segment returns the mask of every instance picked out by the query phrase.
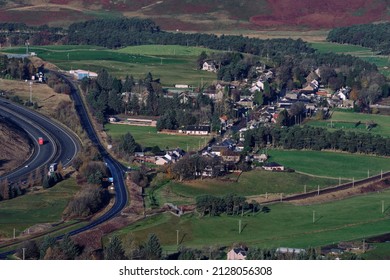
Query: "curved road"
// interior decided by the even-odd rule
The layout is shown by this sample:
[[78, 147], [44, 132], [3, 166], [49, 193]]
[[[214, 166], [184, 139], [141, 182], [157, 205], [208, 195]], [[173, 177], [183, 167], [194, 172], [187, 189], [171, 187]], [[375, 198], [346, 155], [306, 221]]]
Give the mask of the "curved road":
[[[127, 189], [125, 185], [124, 175], [126, 168], [110, 156], [100, 142], [87, 113], [86, 109], [79, 93], [77, 86], [65, 75], [58, 73], [64, 80], [66, 80], [71, 88], [71, 96], [74, 102], [75, 107], [80, 119], [81, 124], [83, 128], [92, 142], [97, 148], [108, 168], [114, 180], [116, 193], [114, 205], [104, 214], [87, 225], [75, 230], [69, 232], [70, 235], [74, 235], [88, 230], [100, 224], [109, 220], [119, 214], [126, 205], [128, 201], [128, 196]], [[14, 253], [15, 251], [0, 253], [0, 258], [4, 258], [8, 255]], [[61, 239], [64, 235], [56, 236], [57, 239]], [[69, 143], [63, 146], [67, 150]], [[10, 106], [10, 104], [5, 104], [6, 106]], [[65, 162], [66, 164], [70, 162]]]

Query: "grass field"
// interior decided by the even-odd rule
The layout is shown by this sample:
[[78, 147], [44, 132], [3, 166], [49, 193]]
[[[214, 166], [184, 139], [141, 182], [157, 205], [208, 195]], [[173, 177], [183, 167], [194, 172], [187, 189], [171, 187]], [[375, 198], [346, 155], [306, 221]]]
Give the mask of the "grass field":
[[178, 147], [186, 151], [194, 151], [204, 146], [205, 141], [207, 142], [211, 138], [210, 136], [204, 137], [181, 135], [172, 135], [157, 133], [157, 129], [154, 127], [132, 126], [128, 125], [110, 124], [106, 124], [105, 127], [106, 132], [113, 138], [116, 139], [128, 132], [130, 132], [134, 138], [136, 142], [145, 147], [149, 147], [158, 146], [162, 149], [171, 148], [176, 148]]
[[[153, 45], [129, 47], [118, 50], [112, 50], [100, 47], [92, 46], [65, 46], [53, 46], [31, 47], [30, 51], [36, 52], [39, 57], [56, 65], [60, 68], [67, 71], [73, 69], [82, 69], [96, 72], [103, 68], [107, 69], [110, 74], [119, 78], [124, 78], [128, 75], [133, 75], [135, 79], [143, 79], [149, 71], [152, 73], [154, 78], [160, 78], [163, 86], [172, 86], [175, 84], [187, 84], [194, 87], [198, 87], [202, 84], [211, 84], [216, 78], [216, 74], [205, 71], [198, 70], [196, 66], [196, 61], [197, 57], [202, 51], [211, 52], [212, 50], [202, 48], [179, 46], [159, 46]], [[11, 53], [25, 53], [25, 48], [9, 48], [1, 51]]]
[[[358, 113], [346, 111], [339, 111], [337, 110], [332, 113], [332, 115], [330, 119], [318, 121], [319, 120], [312, 120], [307, 123], [308, 125], [340, 129], [344, 129], [359, 132], [368, 132], [382, 135], [383, 136], [390, 137], [390, 116], [385, 115], [369, 114]], [[369, 131], [365, 129], [365, 123], [370, 121], [374, 121], [377, 125]], [[355, 127], [355, 124], [360, 121], [361, 123], [359, 126]]]
[[[324, 204], [308, 206], [295, 206], [288, 204], [280, 204], [269, 205], [270, 213], [259, 213], [254, 216], [250, 214], [237, 217], [225, 216], [200, 218], [196, 214], [183, 216], [180, 218], [167, 214], [152, 217], [141, 223], [134, 224], [115, 233], [123, 236], [132, 231], [137, 240], [144, 240], [148, 233], [153, 232], [160, 238], [162, 244], [168, 249], [176, 248], [176, 230], [179, 230], [181, 245], [192, 247], [200, 247], [210, 245], [224, 245], [229, 246], [234, 243], [243, 242], [249, 245], [254, 245], [262, 247], [288, 247], [303, 248], [320, 246], [336, 242], [364, 238], [388, 232], [389, 218], [389, 207], [385, 213], [381, 214], [381, 200], [385, 200], [387, 206], [390, 202], [390, 190], [382, 193], [377, 193]], [[238, 231], [238, 219], [242, 220], [243, 230], [240, 235]], [[313, 224], [313, 211], [315, 211], [315, 220]]]
[[51, 189], [45, 190], [22, 196], [9, 200], [0, 202], [0, 237], [11, 237], [13, 233], [13, 229], [16, 228], [16, 234], [18, 235], [29, 227], [36, 224], [58, 222], [62, 219], [62, 213], [68, 202], [79, 189], [74, 179], [72, 178], [59, 183]]
[[179, 182], [173, 181], [158, 189], [155, 193], [156, 197], [161, 204], [168, 202], [180, 204], [194, 203], [196, 197], [203, 194], [207, 194], [219, 196], [232, 193], [245, 196], [272, 194], [278, 194], [283, 193], [284, 195], [288, 194], [304, 192], [305, 184], [307, 191], [325, 187], [338, 184], [338, 179], [317, 178], [295, 173], [282, 173], [270, 172], [259, 170], [255, 170], [242, 173], [237, 182], [229, 182], [212, 179], [208, 179], [185, 182]]
[[316, 49], [320, 52], [333, 52], [343, 54], [349, 54], [360, 58], [371, 63], [376, 64], [381, 73], [390, 78], [390, 69], [389, 71], [390, 64], [390, 60], [388, 56], [377, 55], [368, 48], [363, 47], [355, 45], [341, 44], [329, 42], [314, 42], [310, 45]]
[[339, 178], [339, 177], [353, 179], [351, 178], [359, 179], [366, 178], [369, 170], [370, 176], [380, 174], [381, 170], [384, 172], [390, 170], [390, 158], [342, 153], [338, 153], [317, 151], [281, 150], [270, 150], [269, 153], [270, 157], [269, 161], [274, 161], [299, 171], [315, 175]]

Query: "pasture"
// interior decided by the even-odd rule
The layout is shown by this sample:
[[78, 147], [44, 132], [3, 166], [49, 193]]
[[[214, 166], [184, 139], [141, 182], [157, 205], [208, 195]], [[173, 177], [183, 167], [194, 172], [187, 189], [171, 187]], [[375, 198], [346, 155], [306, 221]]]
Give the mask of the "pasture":
[[[143, 241], [148, 233], [154, 232], [159, 238], [163, 246], [167, 249], [176, 249], [176, 230], [179, 230], [180, 245], [191, 247], [216, 246], [230, 246], [235, 243], [242, 242], [250, 246], [257, 246], [265, 248], [280, 247], [287, 247], [302, 248], [322, 246], [343, 241], [361, 239], [388, 232], [389, 217], [390, 191], [351, 198], [340, 201], [308, 206], [296, 206], [285, 203], [279, 203], [269, 206], [269, 213], [263, 212], [255, 214], [247, 213], [243, 217], [239, 216], [200, 217], [195, 213], [182, 216], [181, 218], [168, 214], [151, 217], [141, 222], [122, 229], [113, 234], [125, 237], [130, 231], [137, 241]], [[381, 203], [383, 199], [387, 206], [385, 213], [381, 213]], [[237, 232], [239, 220], [242, 220], [243, 229], [241, 233]], [[315, 214], [313, 223], [313, 210]]]
[[176, 135], [170, 135], [161, 133], [157, 133], [157, 129], [154, 127], [134, 126], [118, 124], [106, 124], [105, 129], [108, 135], [115, 139], [119, 139], [120, 136], [130, 132], [134, 138], [137, 143], [144, 147], [151, 147], [158, 146], [162, 149], [167, 149], [180, 148], [186, 151], [194, 151], [198, 150], [203, 147], [204, 147], [205, 143], [211, 139], [211, 136], [198, 136]]
[[[196, 63], [197, 56], [203, 51], [211, 52], [211, 50], [202, 48], [179, 46], [162, 46], [158, 45], [129, 47], [117, 50], [113, 50], [94, 46], [73, 46], [66, 45], [62, 46], [54, 46], [30, 47], [30, 51], [35, 52], [37, 56], [56, 65], [61, 69], [67, 71], [74, 69], [82, 69], [97, 72], [104, 68], [112, 75], [118, 78], [124, 78], [128, 75], [132, 75], [136, 80], [145, 78], [148, 72], [152, 73], [155, 79], [159, 78], [163, 86], [172, 86], [176, 84], [187, 84], [194, 87], [198, 87], [202, 84], [211, 84], [216, 78], [216, 74], [205, 71], [198, 70]], [[9, 48], [2, 50], [3, 52], [24, 54], [26, 48]]]
[[[335, 110], [332, 114], [330, 119], [318, 121], [319, 120], [311, 120], [306, 124], [314, 126], [326, 127], [330, 129], [342, 129], [354, 131], [359, 132], [368, 132], [378, 134], [382, 136], [389, 137], [390, 135], [390, 125], [389, 127], [390, 120], [390, 116], [385, 115], [371, 114], [357, 113], [348, 111], [340, 110]], [[377, 124], [369, 131], [365, 128], [365, 124], [372, 121]], [[361, 124], [357, 126], [356, 125], [360, 120]]]
[[390, 70], [389, 72], [390, 62], [388, 56], [378, 55], [369, 48], [364, 47], [356, 45], [343, 44], [328, 42], [314, 42], [309, 45], [314, 48], [323, 53], [332, 52], [342, 54], [347, 54], [359, 57], [363, 60], [367, 61], [376, 65], [382, 74], [390, 78]]
[[386, 171], [390, 171], [390, 158], [344, 153], [316, 151], [286, 150], [269, 150], [268, 153], [270, 156], [270, 161], [274, 161], [299, 171], [315, 175], [316, 176], [324, 176], [349, 180], [355, 179], [362, 179], [367, 177], [369, 172], [369, 176], [380, 174], [381, 170]]
[[254, 170], [249, 172], [245, 172], [241, 174], [237, 182], [231, 181], [224, 181], [216, 179], [207, 179], [184, 182], [172, 181], [166, 184], [155, 191], [154, 195], [161, 205], [167, 202], [178, 204], [194, 203], [196, 197], [205, 194], [220, 196], [233, 193], [243, 196], [265, 196], [267, 192], [268, 197], [275, 196], [279, 197], [280, 192], [284, 195], [296, 193], [303, 193], [306, 185], [306, 191], [315, 190], [319, 186], [322, 188], [338, 184], [338, 179], [317, 178], [305, 175], [294, 173], [280, 172], [282, 173], [259, 170]]
[[0, 237], [11, 237], [15, 228], [17, 236], [23, 231], [36, 224], [49, 223], [55, 223], [60, 221], [62, 217], [62, 213], [68, 202], [79, 189], [76, 183], [75, 179], [71, 178], [59, 183], [50, 189], [34, 192], [30, 194], [21, 196], [14, 199], [3, 201], [0, 202]]

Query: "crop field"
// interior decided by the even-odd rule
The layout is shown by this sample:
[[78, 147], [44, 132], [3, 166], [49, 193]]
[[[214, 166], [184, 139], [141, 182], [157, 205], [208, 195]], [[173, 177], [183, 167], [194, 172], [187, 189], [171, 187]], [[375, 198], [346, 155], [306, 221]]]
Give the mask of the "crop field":
[[137, 143], [144, 147], [149, 147], [158, 146], [162, 149], [171, 148], [176, 148], [178, 147], [186, 151], [194, 151], [204, 146], [205, 142], [209, 141], [211, 137], [209, 136], [200, 137], [196, 136], [178, 135], [172, 135], [157, 133], [157, 129], [155, 127], [133, 126], [128, 125], [112, 124], [106, 124], [105, 127], [106, 132], [113, 138], [117, 139], [128, 132], [132, 135]]
[[13, 229], [16, 228], [16, 234], [18, 235], [27, 228], [35, 224], [59, 222], [61, 219], [63, 210], [64, 210], [68, 202], [79, 189], [74, 179], [68, 179], [59, 183], [55, 186], [47, 190], [36, 192], [31, 194], [25, 195], [9, 200], [0, 202], [0, 237], [11, 237], [13, 233]]
[[[390, 125], [389, 127], [390, 120], [390, 116], [384, 115], [368, 114], [358, 113], [347, 111], [337, 110], [332, 113], [332, 115], [330, 119], [318, 121], [319, 120], [312, 120], [306, 123], [309, 125], [322, 127], [326, 127], [330, 129], [342, 129], [354, 131], [359, 132], [368, 132], [377, 134], [388, 137], [390, 136]], [[372, 121], [377, 124], [369, 132], [365, 127], [365, 123]], [[361, 124], [357, 126], [356, 125], [360, 120]]]
[[[262, 212], [254, 215], [248, 213], [242, 217], [238, 216], [200, 217], [196, 214], [185, 215], [180, 218], [167, 214], [152, 217], [139, 223], [132, 225], [114, 233], [123, 236], [131, 232], [138, 241], [144, 240], [148, 233], [152, 232], [156, 234], [165, 248], [170, 249], [176, 248], [176, 230], [179, 230], [180, 245], [191, 247], [199, 247], [211, 245], [230, 246], [241, 241], [248, 245], [253, 245], [265, 248], [276, 247], [289, 247], [300, 248], [315, 247], [342, 241], [361, 239], [388, 232], [389, 218], [390, 190], [385, 192], [356, 197], [334, 202], [308, 206], [295, 206], [285, 203], [269, 205], [269, 213]], [[383, 199], [387, 207], [383, 215], [381, 211], [381, 203]], [[243, 229], [241, 233], [237, 232], [239, 220], [242, 220]], [[313, 211], [315, 212], [313, 223]]]
[[[216, 74], [205, 71], [198, 70], [196, 64], [196, 58], [202, 51], [211, 52], [211, 50], [193, 47], [175, 46], [142, 46], [130, 47], [118, 50], [112, 50], [100, 47], [90, 46], [68, 46], [56, 46], [30, 47], [30, 51], [35, 52], [39, 57], [56, 65], [62, 70], [81, 69], [97, 72], [103, 68], [107, 69], [110, 74], [119, 78], [124, 78], [128, 75], [132, 75], [136, 79], [143, 79], [149, 71], [152, 73], [154, 78], [160, 78], [161, 82], [164, 86], [172, 86], [175, 84], [187, 84], [194, 87], [198, 87], [202, 84], [211, 84], [216, 78]], [[25, 48], [10, 48], [3, 50], [3, 52], [25, 54]]]
[[277, 162], [295, 170], [319, 176], [324, 176], [336, 178], [340, 177], [349, 180], [366, 178], [369, 174], [370, 176], [380, 174], [381, 171], [390, 171], [390, 158], [343, 153], [330, 152], [314, 151], [286, 150], [269, 150], [270, 159], [268, 160]]

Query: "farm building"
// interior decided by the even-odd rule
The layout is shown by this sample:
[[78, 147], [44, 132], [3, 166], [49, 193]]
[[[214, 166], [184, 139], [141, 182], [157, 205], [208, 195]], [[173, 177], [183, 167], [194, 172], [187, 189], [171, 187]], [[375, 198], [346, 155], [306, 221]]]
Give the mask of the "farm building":
[[210, 132], [210, 126], [208, 125], [190, 125], [183, 129], [179, 129], [179, 133], [183, 133], [189, 135], [208, 135]]
[[89, 71], [82, 70], [78, 69], [80, 70], [70, 70], [69, 73], [73, 75], [77, 80], [81, 80], [86, 77], [89, 78], [97, 78], [97, 73]]
[[263, 165], [263, 169], [269, 171], [284, 171], [285, 167], [275, 162], [269, 162], [271, 163], [267, 163]]

